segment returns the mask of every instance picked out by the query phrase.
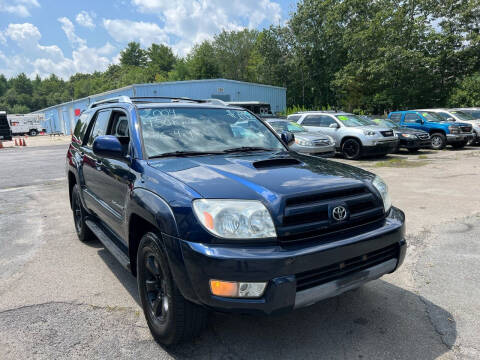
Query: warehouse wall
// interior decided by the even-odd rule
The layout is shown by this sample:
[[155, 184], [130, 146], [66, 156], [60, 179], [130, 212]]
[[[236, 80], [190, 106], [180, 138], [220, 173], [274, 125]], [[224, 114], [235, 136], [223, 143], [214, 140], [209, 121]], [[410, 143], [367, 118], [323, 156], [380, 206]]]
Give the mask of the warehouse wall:
[[283, 112], [286, 108], [286, 88], [222, 79], [213, 79], [211, 80], [201, 80], [170, 82], [147, 84], [141, 84], [133, 85], [99, 94], [92, 95], [86, 98], [80, 99], [48, 108], [36, 111], [35, 113], [44, 113], [45, 117], [45, 121], [44, 126], [48, 132], [61, 132], [69, 135], [73, 130], [78, 118], [75, 114], [76, 109], [82, 111], [86, 109], [90, 103], [112, 97], [121, 96], [161, 96], [184, 97], [199, 99], [217, 98], [226, 101], [259, 101], [269, 103], [273, 112]]

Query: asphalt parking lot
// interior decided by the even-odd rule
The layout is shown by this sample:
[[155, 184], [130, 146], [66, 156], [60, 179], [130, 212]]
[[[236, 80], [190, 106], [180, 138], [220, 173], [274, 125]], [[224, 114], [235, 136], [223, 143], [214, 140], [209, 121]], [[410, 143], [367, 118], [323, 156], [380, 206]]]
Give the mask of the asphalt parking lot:
[[0, 359], [102, 358], [107, 359], [129, 358], [262, 359], [288, 358], [304, 359], [480, 359], [480, 233], [480, 148], [468, 148], [464, 150], [426, 151], [413, 155], [405, 153], [378, 160], [368, 159], [351, 163], [377, 173], [389, 183], [394, 204], [406, 212], [409, 248], [405, 264], [399, 271], [356, 290], [286, 315], [270, 317], [255, 317], [212, 314], [207, 330], [192, 343], [169, 349], [161, 348], [151, 338], [139, 304], [135, 279], [98, 243], [86, 245], [77, 240], [68, 201], [64, 167], [66, 145], [2, 149], [0, 155]]

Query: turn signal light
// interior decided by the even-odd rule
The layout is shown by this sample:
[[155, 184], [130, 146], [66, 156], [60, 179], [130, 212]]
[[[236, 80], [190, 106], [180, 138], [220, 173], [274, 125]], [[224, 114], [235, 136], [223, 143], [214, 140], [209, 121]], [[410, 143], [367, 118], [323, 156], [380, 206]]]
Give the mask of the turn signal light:
[[244, 282], [233, 282], [210, 279], [210, 289], [212, 294], [218, 296], [222, 297], [237, 298], [257, 298], [262, 296], [264, 292], [267, 282], [258, 282], [254, 283]]

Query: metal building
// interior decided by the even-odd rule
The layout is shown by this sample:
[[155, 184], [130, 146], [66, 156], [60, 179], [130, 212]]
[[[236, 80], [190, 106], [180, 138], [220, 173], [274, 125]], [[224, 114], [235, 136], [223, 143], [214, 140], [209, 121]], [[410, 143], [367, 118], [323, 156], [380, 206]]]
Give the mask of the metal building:
[[45, 120], [44, 126], [48, 132], [61, 132], [68, 135], [72, 132], [78, 117], [83, 110], [87, 108], [90, 103], [107, 98], [117, 96], [124, 95], [132, 97], [137, 96], [160, 96], [187, 97], [195, 99], [201, 99], [216, 98], [225, 101], [257, 101], [269, 103], [273, 113], [277, 113], [285, 111], [286, 107], [286, 88], [260, 84], [223, 79], [211, 79], [207, 80], [199, 80], [168, 82], [145, 84], [137, 84], [98, 94], [36, 111], [33, 113], [43, 113]]

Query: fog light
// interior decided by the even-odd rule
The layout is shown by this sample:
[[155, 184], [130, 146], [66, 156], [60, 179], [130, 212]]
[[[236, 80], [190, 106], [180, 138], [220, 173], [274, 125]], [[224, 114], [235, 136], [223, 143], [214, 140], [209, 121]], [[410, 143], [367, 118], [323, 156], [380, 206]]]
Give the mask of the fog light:
[[267, 282], [235, 282], [216, 280], [211, 279], [210, 282], [210, 289], [212, 294], [217, 296], [235, 298], [257, 298], [263, 295]]

